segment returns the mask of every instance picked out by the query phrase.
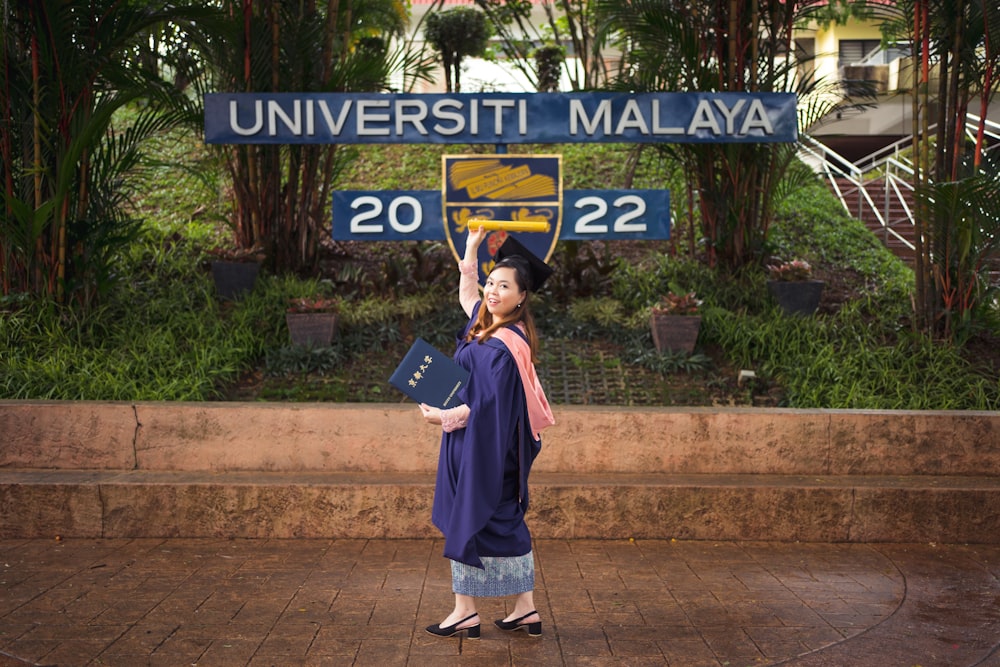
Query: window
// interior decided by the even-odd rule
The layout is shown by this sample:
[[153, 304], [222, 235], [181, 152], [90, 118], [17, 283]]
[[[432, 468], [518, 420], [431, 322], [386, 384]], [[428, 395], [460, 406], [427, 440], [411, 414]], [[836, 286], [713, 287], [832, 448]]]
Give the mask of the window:
[[881, 44], [881, 40], [877, 39], [869, 40], [840, 40], [838, 47], [839, 51], [838, 58], [838, 65], [841, 67], [861, 62], [870, 52], [879, 48]]

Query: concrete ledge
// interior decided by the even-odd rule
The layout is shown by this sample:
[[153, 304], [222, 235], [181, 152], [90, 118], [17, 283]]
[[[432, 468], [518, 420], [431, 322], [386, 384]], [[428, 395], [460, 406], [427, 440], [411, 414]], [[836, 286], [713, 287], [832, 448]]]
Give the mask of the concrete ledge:
[[0, 467], [42, 467], [65, 468], [130, 469], [135, 467], [135, 442], [137, 434], [136, 407], [127, 403], [0, 401]]
[[[556, 406], [557, 425], [545, 432], [543, 454], [535, 465], [539, 472], [694, 473], [869, 475], [1000, 475], [1000, 412], [847, 411], [772, 409], [721, 409], [617, 408]], [[414, 404], [141, 403], [0, 401], [0, 468], [23, 468], [214, 471], [269, 471], [430, 472], [436, 468], [440, 429], [424, 423]]]
[[[992, 477], [947, 477], [843, 476], [822, 478], [791, 475], [575, 475], [540, 473], [533, 476], [529, 523], [536, 538], [615, 538], [751, 540], [831, 542], [955, 542], [1000, 543], [1000, 479]], [[102, 538], [185, 537], [292, 538], [425, 538], [439, 536], [429, 521], [433, 490], [432, 474], [108, 472], [0, 470], [0, 539], [64, 536]]]
[[[557, 425], [547, 431], [532, 475], [530, 524], [535, 536], [558, 538], [680, 538], [684, 539], [1000, 543], [1000, 413], [795, 410], [769, 409], [636, 409], [557, 406]], [[66, 537], [265, 537], [422, 538], [438, 536], [429, 521], [441, 429], [425, 423], [414, 404], [332, 404], [29, 402], [0, 402], [0, 538]]]

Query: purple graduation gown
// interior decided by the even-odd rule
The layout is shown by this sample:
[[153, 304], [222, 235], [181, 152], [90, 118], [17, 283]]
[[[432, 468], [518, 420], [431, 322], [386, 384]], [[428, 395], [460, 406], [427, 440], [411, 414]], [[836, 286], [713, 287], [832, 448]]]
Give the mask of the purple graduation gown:
[[[470, 408], [467, 426], [442, 436], [431, 520], [445, 536], [444, 557], [482, 569], [481, 556], [523, 556], [531, 550], [531, 538], [523, 517], [528, 505], [527, 481], [531, 466], [542, 445], [531, 434], [524, 390], [516, 362], [504, 343], [494, 337], [481, 344], [477, 341], [465, 342], [464, 336], [459, 339], [454, 359], [470, 372], [470, 380], [459, 396]], [[525, 337], [516, 327], [511, 327], [520, 337]], [[475, 318], [475, 314], [466, 327], [467, 333]]]

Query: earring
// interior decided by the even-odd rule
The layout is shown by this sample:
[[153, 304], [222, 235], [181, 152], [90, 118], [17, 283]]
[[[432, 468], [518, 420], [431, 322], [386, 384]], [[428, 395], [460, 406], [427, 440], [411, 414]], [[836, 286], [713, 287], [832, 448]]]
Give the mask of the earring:
[[517, 309], [521, 308], [522, 304], [520, 302], [518, 305], [517, 303], [516, 309]]

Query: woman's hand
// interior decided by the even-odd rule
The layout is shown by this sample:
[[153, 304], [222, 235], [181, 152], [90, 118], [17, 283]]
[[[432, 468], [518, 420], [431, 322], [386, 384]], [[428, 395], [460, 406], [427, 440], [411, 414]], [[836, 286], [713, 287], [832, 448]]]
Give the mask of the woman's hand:
[[478, 248], [487, 235], [487, 230], [480, 226], [474, 228], [475, 222], [470, 222], [468, 228], [468, 234], [466, 243], [465, 254], [466, 259], [473, 259], [477, 257]]
[[434, 407], [421, 403], [419, 406], [424, 418], [427, 423], [439, 425], [442, 423], [441, 418], [441, 412], [439, 408]]

